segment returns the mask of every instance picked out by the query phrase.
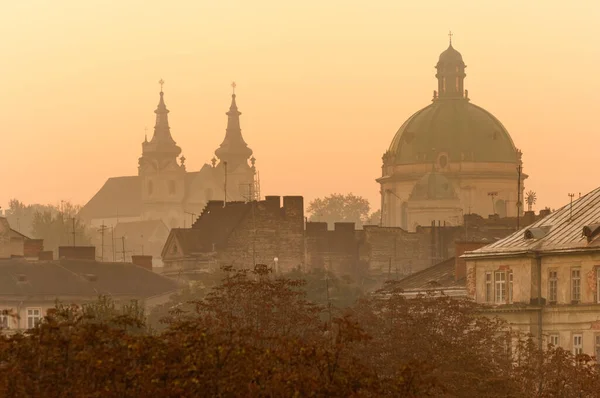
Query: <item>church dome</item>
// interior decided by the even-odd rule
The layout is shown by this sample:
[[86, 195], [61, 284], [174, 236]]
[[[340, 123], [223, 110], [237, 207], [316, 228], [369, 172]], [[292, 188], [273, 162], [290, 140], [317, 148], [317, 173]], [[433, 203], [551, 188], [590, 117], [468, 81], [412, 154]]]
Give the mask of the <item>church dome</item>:
[[471, 103], [463, 87], [466, 67], [459, 52], [450, 45], [440, 56], [437, 68], [438, 89], [434, 94], [433, 103], [418, 111], [402, 124], [392, 141], [386, 157], [395, 165], [431, 163], [442, 158], [444, 162], [488, 162], [517, 163], [517, 150], [508, 132], [499, 120], [486, 110]]
[[486, 110], [469, 102], [465, 99], [458, 100], [446, 99], [439, 99], [412, 115], [400, 128], [391, 143], [389, 150], [394, 156], [394, 164], [433, 163], [440, 153], [445, 153], [450, 162], [470, 161], [475, 162], [502, 162], [517, 163], [517, 151], [509, 134], [501, 122]]
[[454, 189], [450, 181], [442, 175], [434, 172], [430, 172], [423, 176], [415, 185], [409, 198], [409, 200], [443, 200], [456, 199], [458, 198]]
[[457, 50], [453, 48], [452, 44], [450, 44], [448, 48], [445, 51], [441, 53], [439, 57], [439, 61], [440, 63], [451, 62], [463, 62], [462, 55]]

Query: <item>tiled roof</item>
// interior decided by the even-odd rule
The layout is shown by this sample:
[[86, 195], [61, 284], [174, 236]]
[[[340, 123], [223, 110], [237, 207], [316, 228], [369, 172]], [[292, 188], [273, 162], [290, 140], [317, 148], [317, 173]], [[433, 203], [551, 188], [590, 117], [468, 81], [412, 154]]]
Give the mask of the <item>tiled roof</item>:
[[[173, 238], [177, 239], [184, 254], [207, 252], [213, 251], [213, 246], [218, 247], [224, 244], [229, 236], [250, 211], [252, 207], [251, 202], [230, 202], [224, 207], [221, 202], [209, 201], [202, 213], [190, 229], [185, 229], [178, 228], [172, 229], [168, 242]], [[166, 254], [163, 249], [163, 256]]]
[[111, 218], [120, 216], [129, 217], [140, 216], [142, 212], [142, 192], [141, 185], [142, 179], [138, 176], [126, 176], [109, 178], [102, 187], [79, 212], [79, 217], [86, 221], [102, 217]]
[[[79, 217], [86, 221], [99, 218], [134, 217], [142, 216], [142, 178], [138, 176], [110, 177], [102, 187], [79, 212]], [[189, 194], [190, 189], [194, 180], [201, 172], [186, 172], [185, 179], [186, 194]], [[207, 171], [202, 174], [206, 175]]]
[[399, 287], [405, 290], [421, 290], [447, 288], [465, 288], [466, 284], [465, 277], [455, 281], [455, 258], [453, 257], [449, 259], [411, 275], [399, 281]]
[[514, 233], [503, 239], [477, 250], [466, 253], [464, 257], [481, 257], [499, 255], [507, 255], [533, 251], [541, 252], [548, 251], [581, 250], [600, 250], [600, 240], [597, 235], [589, 241], [583, 233], [584, 226], [600, 223], [600, 187], [572, 202], [572, 209], [570, 203], [533, 224]]
[[135, 239], [139, 238], [141, 239], [140, 235], [144, 235], [146, 240], [154, 234], [157, 229], [163, 229], [168, 233], [168, 228], [161, 219], [157, 220], [149, 220], [126, 222], [120, 222], [115, 226], [114, 231], [114, 236], [119, 237], [126, 236], [126, 237]]
[[0, 260], [0, 297], [12, 296], [32, 298], [42, 296], [49, 298], [67, 298], [71, 296], [94, 298], [101, 294], [116, 296], [123, 296], [139, 298], [145, 298], [164, 294], [177, 290], [178, 286], [176, 282], [144, 268], [128, 263], [101, 263], [93, 261], [66, 260], [47, 262], [30, 262], [20, 259]]

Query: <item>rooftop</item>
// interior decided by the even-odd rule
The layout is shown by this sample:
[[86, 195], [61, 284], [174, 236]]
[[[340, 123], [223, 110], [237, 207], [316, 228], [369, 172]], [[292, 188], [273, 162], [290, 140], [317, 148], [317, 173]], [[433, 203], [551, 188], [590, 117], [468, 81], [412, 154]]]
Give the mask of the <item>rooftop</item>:
[[573, 201], [572, 205], [569, 203], [560, 209], [536, 222], [496, 242], [474, 251], [466, 253], [464, 257], [483, 257], [503, 255], [516, 255], [528, 252], [553, 252], [576, 251], [595, 251], [600, 250], [600, 242], [598, 238], [600, 230], [594, 226], [600, 222], [600, 187]]
[[464, 289], [466, 285], [466, 281], [465, 278], [455, 280], [455, 257], [453, 257], [444, 261], [418, 272], [406, 277], [399, 281], [399, 286], [406, 291], [422, 291], [429, 290], [452, 289]]
[[48, 298], [88, 297], [93, 298], [99, 295], [122, 296], [143, 299], [168, 293], [178, 289], [178, 284], [172, 280], [130, 263], [102, 263], [94, 261], [76, 260], [44, 261], [32, 262], [21, 259], [12, 259], [8, 260], [0, 260], [0, 295], [6, 297], [12, 296], [29, 298], [43, 296]]

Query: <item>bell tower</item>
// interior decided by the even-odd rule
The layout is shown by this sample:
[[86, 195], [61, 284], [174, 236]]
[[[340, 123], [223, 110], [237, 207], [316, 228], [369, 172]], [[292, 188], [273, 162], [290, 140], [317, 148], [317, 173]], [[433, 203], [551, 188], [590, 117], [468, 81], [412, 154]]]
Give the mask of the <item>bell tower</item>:
[[457, 99], [466, 98], [464, 87], [464, 80], [466, 76], [465, 71], [466, 66], [463, 61], [462, 56], [458, 51], [453, 48], [452, 43], [452, 38], [453, 34], [449, 31], [449, 47], [440, 55], [439, 60], [436, 66], [437, 73], [435, 75], [438, 81], [437, 99]]
[[213, 157], [213, 167], [228, 188], [225, 194], [228, 200], [250, 200], [256, 197], [257, 190], [255, 178], [256, 172], [255, 163], [256, 159], [252, 157], [253, 151], [249, 148], [242, 135], [240, 123], [240, 117], [241, 113], [237, 108], [235, 89], [237, 84], [233, 82], [230, 108], [226, 114], [228, 118], [225, 137], [219, 148], [215, 149], [215, 154], [219, 161], [217, 165], [217, 159]]
[[181, 156], [179, 164], [177, 158], [182, 151], [171, 136], [168, 118], [169, 111], [165, 105], [163, 87], [164, 82], [161, 78], [159, 82], [161, 88], [158, 106], [154, 112], [157, 115], [152, 139], [148, 141], [147, 136], [142, 144], [142, 155], [139, 159], [138, 175], [141, 179], [142, 198], [144, 209], [143, 219], [162, 219], [168, 227], [179, 227], [183, 216], [182, 203], [185, 192], [185, 157]]

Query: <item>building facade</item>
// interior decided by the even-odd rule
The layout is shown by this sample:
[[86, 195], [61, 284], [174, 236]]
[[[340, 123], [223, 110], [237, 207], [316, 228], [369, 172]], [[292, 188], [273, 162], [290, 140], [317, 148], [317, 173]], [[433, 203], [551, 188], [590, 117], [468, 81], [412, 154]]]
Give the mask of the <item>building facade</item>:
[[103, 225], [110, 227], [120, 222], [134, 222], [146, 220], [161, 220], [170, 228], [183, 227], [192, 214], [200, 214], [207, 201], [227, 196], [227, 200], [251, 200], [257, 197], [255, 160], [250, 149], [242, 137], [240, 122], [240, 114], [236, 102], [236, 94], [232, 95], [225, 138], [215, 153], [210, 165], [206, 164], [198, 171], [187, 171], [185, 163], [185, 157], [181, 155], [182, 150], [176, 143], [171, 133], [168, 119], [169, 111], [166, 106], [162, 86], [156, 111], [156, 121], [153, 135], [150, 141], [146, 138], [142, 145], [142, 154], [138, 162], [138, 176], [111, 177], [90, 201], [79, 211], [79, 217], [89, 225], [95, 227]]
[[[337, 274], [368, 280], [398, 279], [432, 266], [456, 255], [455, 241], [492, 242], [515, 231], [516, 219], [484, 218], [474, 215], [466, 216], [463, 226], [450, 226], [439, 223], [433, 223], [426, 227], [418, 227], [415, 232], [409, 232], [399, 227], [384, 227], [368, 225], [356, 230], [354, 223], [334, 223], [334, 230], [329, 230], [326, 222], [307, 222], [304, 217], [302, 196], [283, 196], [283, 207], [279, 196], [267, 196], [264, 201], [224, 203], [220, 201], [210, 201], [200, 216], [190, 229], [172, 229], [162, 252], [164, 267], [161, 272], [178, 275], [210, 273], [223, 266], [251, 268], [256, 264], [265, 264], [282, 273], [297, 269], [307, 272], [316, 269], [326, 269]], [[538, 216], [530, 214], [522, 222], [531, 223]]]
[[490, 314], [503, 316], [513, 327], [538, 337], [540, 344], [551, 343], [576, 353], [584, 353], [597, 356], [600, 352], [600, 187], [545, 218], [488, 246], [463, 254], [467, 267], [467, 293], [477, 302], [487, 305]]
[[464, 84], [466, 66], [460, 53], [454, 49], [451, 42], [448, 48], [442, 53], [436, 66], [438, 86], [430, 105], [418, 111], [404, 122], [394, 137], [388, 149], [383, 155], [382, 176], [376, 180], [380, 184], [382, 216], [382, 225], [387, 226], [398, 226], [413, 232], [419, 226], [428, 225], [435, 220], [441, 220], [450, 225], [459, 225], [463, 214], [478, 214], [484, 216], [497, 213], [500, 217], [515, 217], [522, 207], [516, 203], [522, 198], [523, 182], [527, 176], [522, 173], [521, 152], [516, 148], [510, 135], [500, 121], [489, 112], [471, 102]]

